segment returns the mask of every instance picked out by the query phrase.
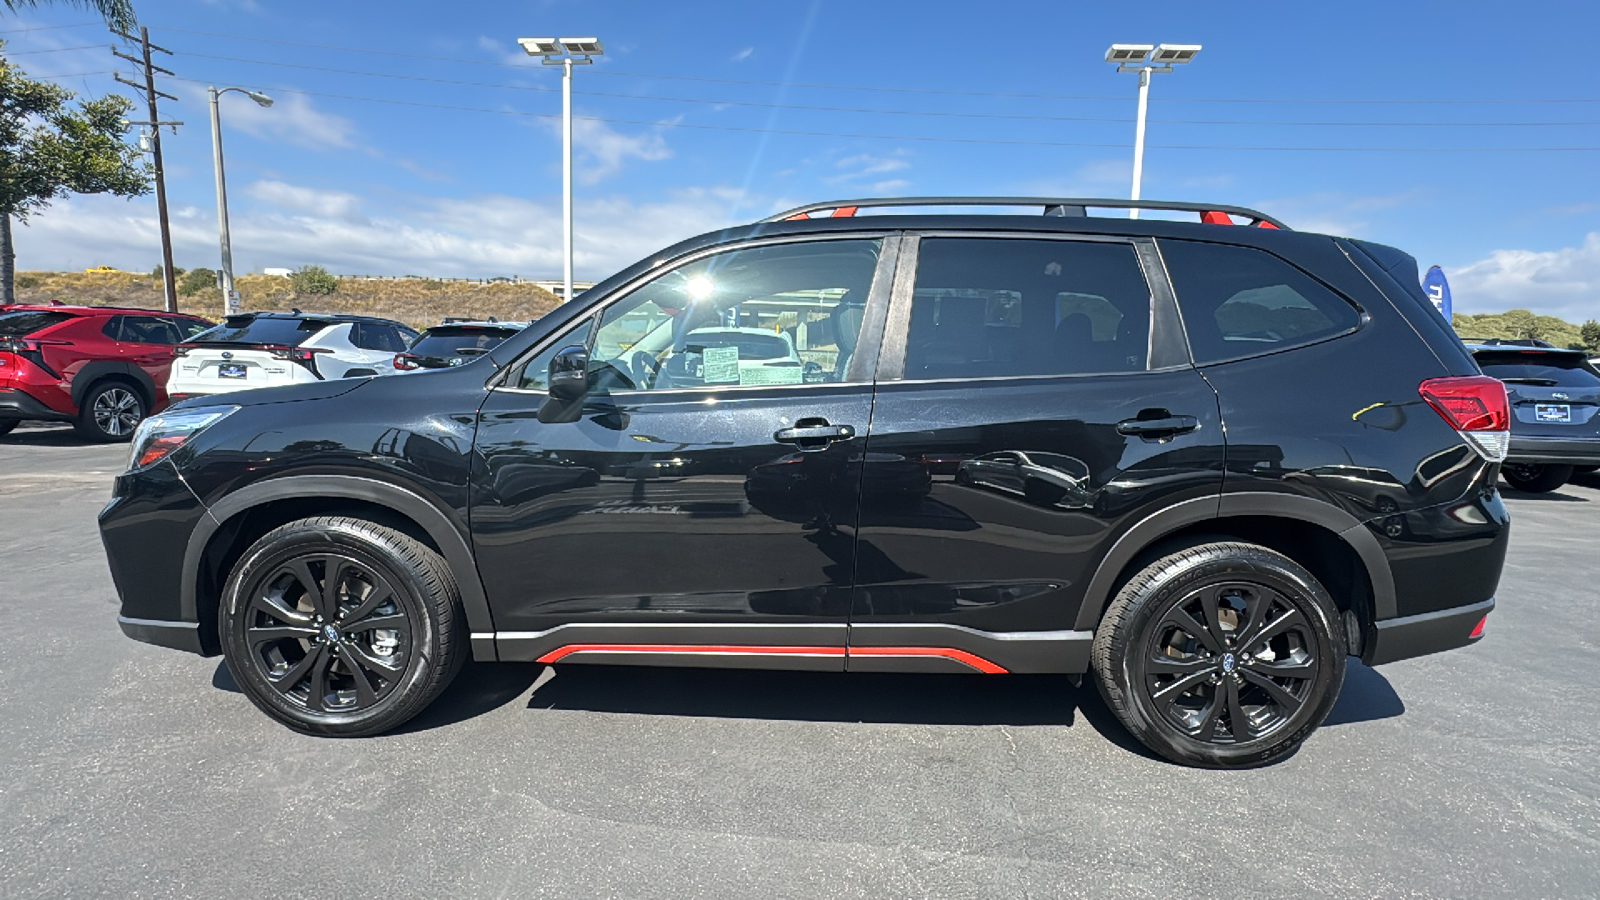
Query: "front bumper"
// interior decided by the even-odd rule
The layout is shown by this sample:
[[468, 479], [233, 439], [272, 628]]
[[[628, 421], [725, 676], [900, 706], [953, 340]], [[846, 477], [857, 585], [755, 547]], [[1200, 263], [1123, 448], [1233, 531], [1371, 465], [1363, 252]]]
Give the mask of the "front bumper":
[[1510, 439], [1507, 461], [1513, 463], [1539, 464], [1600, 465], [1600, 437], [1586, 439], [1522, 437], [1513, 434]]
[[1478, 603], [1421, 614], [1379, 621], [1367, 635], [1361, 658], [1364, 663], [1373, 666], [1454, 649], [1475, 643], [1482, 639], [1483, 632], [1476, 628], [1495, 607], [1497, 601], [1493, 597]]
[[0, 419], [12, 419], [54, 421], [72, 421], [72, 416], [51, 409], [24, 391], [8, 388], [0, 388]]
[[205, 655], [215, 654], [214, 634], [202, 634], [198, 613], [182, 604], [183, 564], [189, 538], [206, 513], [204, 506], [178, 475], [168, 460], [147, 469], [117, 477], [112, 499], [100, 513], [98, 523], [113, 582], [121, 603], [119, 624], [126, 635], [137, 640]]

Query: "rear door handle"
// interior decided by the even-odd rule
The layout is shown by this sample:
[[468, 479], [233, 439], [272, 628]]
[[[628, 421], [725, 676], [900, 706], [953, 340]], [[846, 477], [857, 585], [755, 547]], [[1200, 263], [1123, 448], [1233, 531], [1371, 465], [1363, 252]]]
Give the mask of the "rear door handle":
[[1130, 436], [1135, 435], [1146, 438], [1162, 438], [1192, 432], [1199, 427], [1198, 419], [1191, 416], [1169, 416], [1158, 418], [1124, 420], [1116, 426], [1118, 433]]
[[781, 443], [794, 444], [803, 452], [813, 452], [825, 450], [832, 442], [854, 439], [856, 432], [851, 425], [830, 425], [823, 419], [801, 419], [792, 427], [778, 430], [773, 436], [774, 441]]

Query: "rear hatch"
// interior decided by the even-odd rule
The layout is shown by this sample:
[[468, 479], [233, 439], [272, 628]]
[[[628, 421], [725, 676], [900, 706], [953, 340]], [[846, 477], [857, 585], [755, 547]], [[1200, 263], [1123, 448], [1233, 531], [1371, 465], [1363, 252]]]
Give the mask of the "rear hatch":
[[178, 393], [210, 393], [278, 385], [322, 377], [316, 368], [316, 355], [323, 351], [302, 348], [301, 344], [335, 322], [322, 318], [270, 317], [245, 315], [228, 317], [222, 324], [199, 335], [179, 346], [169, 390]]
[[1600, 377], [1579, 351], [1498, 347], [1474, 350], [1474, 356], [1483, 372], [1506, 383], [1512, 414], [1512, 431], [1517, 436], [1579, 439], [1600, 437]]
[[43, 350], [50, 342], [46, 333], [55, 326], [77, 317], [71, 313], [48, 310], [24, 310], [0, 312], [0, 387], [10, 387], [21, 378], [24, 366], [30, 365], [42, 369], [53, 377], [61, 377], [49, 367]]
[[403, 370], [422, 368], [444, 368], [458, 366], [487, 353], [506, 339], [517, 333], [519, 329], [486, 325], [446, 325], [428, 329], [407, 350], [396, 357], [396, 367]]

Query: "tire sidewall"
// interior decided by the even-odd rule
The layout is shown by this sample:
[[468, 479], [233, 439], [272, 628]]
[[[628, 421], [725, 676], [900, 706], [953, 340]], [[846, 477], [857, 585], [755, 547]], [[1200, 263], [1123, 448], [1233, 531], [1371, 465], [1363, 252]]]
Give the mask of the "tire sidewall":
[[[1127, 623], [1111, 676], [1124, 698], [1136, 734], [1157, 752], [1170, 759], [1194, 765], [1232, 768], [1262, 765], [1294, 751], [1330, 712], [1342, 687], [1347, 651], [1340, 616], [1333, 601], [1311, 575], [1294, 563], [1267, 551], [1247, 555], [1218, 551], [1197, 559], [1169, 558], [1156, 564], [1163, 569], [1151, 588], [1147, 588]], [[1279, 592], [1305, 616], [1316, 644], [1320, 669], [1307, 700], [1289, 721], [1265, 737], [1234, 745], [1207, 744], [1185, 736], [1165, 720], [1132, 670], [1136, 654], [1144, 654], [1150, 630], [1173, 604], [1211, 584], [1240, 582], [1264, 586]]]
[[[294, 729], [328, 735], [362, 735], [380, 732], [411, 717], [421, 683], [425, 682], [440, 646], [439, 621], [423, 598], [429, 593], [426, 585], [388, 544], [354, 529], [328, 525], [273, 531], [250, 549], [230, 575], [221, 600], [222, 646], [229, 669], [245, 694], [263, 711]], [[400, 683], [371, 708], [351, 713], [313, 713], [287, 699], [262, 675], [245, 639], [245, 607], [257, 582], [288, 560], [301, 555], [328, 551], [346, 554], [387, 578], [412, 625], [413, 643]]]
[[132, 431], [125, 435], [114, 435], [107, 432], [102, 428], [94, 413], [94, 407], [102, 395], [110, 391], [119, 389], [127, 391], [139, 405], [139, 414], [138, 421], [142, 422], [149, 414], [148, 404], [138, 389], [128, 384], [118, 381], [110, 381], [93, 387], [84, 398], [80, 411], [80, 431], [93, 439], [103, 442], [127, 442], [134, 436]]

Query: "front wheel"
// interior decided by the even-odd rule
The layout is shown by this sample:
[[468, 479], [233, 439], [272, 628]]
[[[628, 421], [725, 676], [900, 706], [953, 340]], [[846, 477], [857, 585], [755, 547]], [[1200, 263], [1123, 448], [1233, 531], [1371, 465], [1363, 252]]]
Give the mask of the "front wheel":
[[440, 555], [399, 531], [354, 518], [318, 517], [291, 522], [266, 534], [246, 552], [227, 580], [221, 611], [223, 650], [230, 669], [246, 695], [264, 712], [295, 730], [324, 736], [359, 737], [382, 733], [412, 718], [444, 690], [465, 657], [464, 627], [456, 584]]
[[1328, 715], [1342, 686], [1347, 650], [1340, 614], [1329, 594], [1307, 570], [1281, 554], [1258, 545], [1230, 542], [1205, 544], [1166, 556], [1138, 572], [1116, 595], [1099, 627], [1091, 653], [1098, 685], [1109, 707], [1136, 738], [1157, 754], [1180, 764], [1218, 768], [1247, 767], [1268, 763], [1293, 752]]
[[1511, 486], [1521, 491], [1531, 493], [1544, 493], [1556, 490], [1567, 483], [1574, 473], [1574, 467], [1567, 465], [1542, 465], [1508, 462], [1502, 466], [1501, 475]]

